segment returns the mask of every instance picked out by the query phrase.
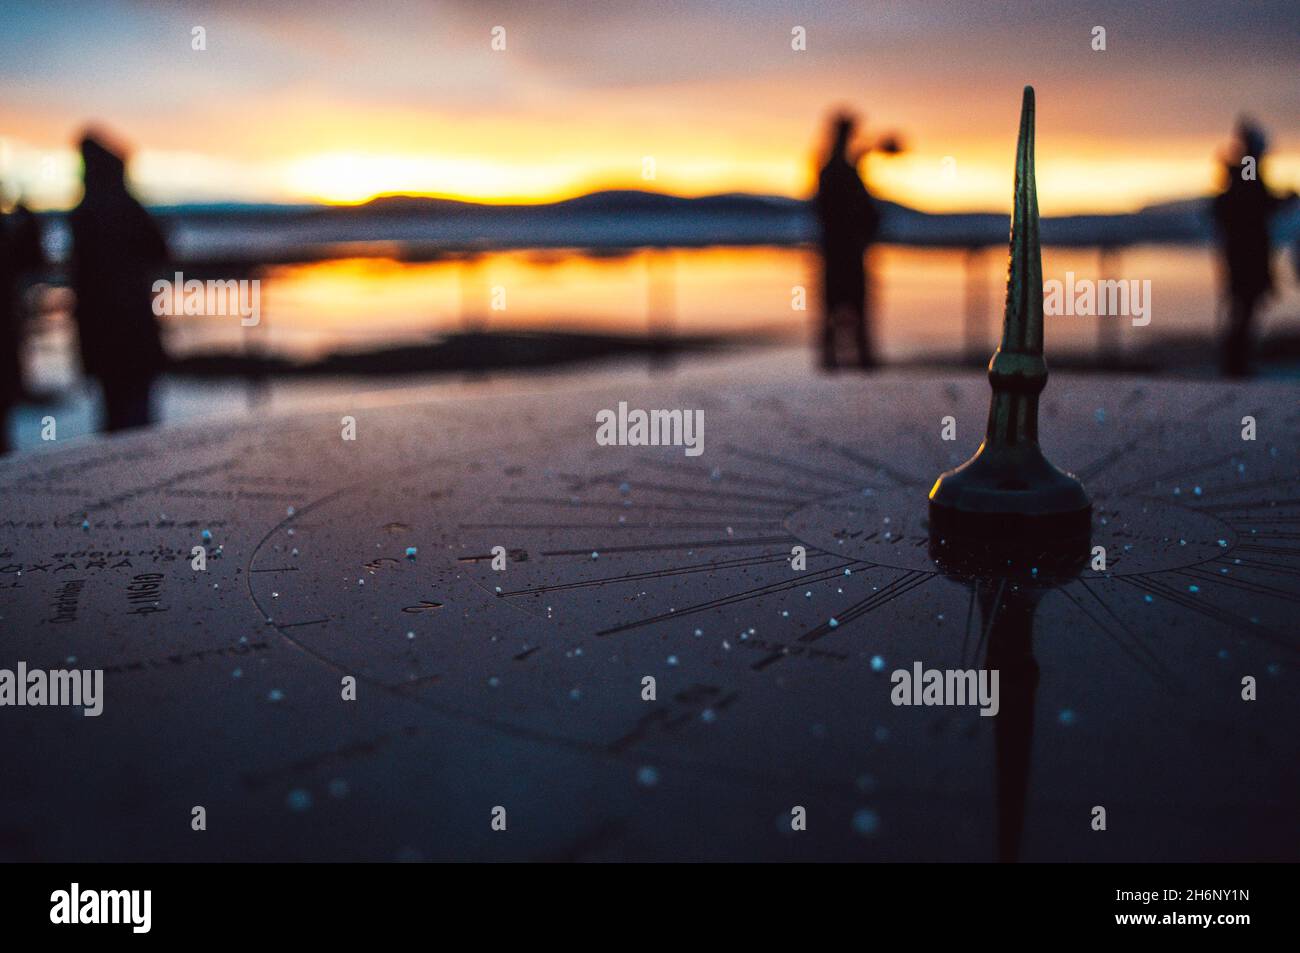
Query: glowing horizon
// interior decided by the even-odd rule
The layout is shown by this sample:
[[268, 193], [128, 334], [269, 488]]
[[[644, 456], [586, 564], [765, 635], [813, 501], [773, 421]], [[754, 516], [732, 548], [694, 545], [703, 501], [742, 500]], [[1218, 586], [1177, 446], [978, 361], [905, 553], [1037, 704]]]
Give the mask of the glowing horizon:
[[[647, 179], [639, 169], [617, 168], [613, 161], [520, 166], [501, 160], [334, 151], [263, 163], [252, 176], [244, 166], [207, 156], [144, 150], [132, 154], [131, 181], [151, 205], [215, 201], [354, 206], [387, 196], [440, 198], [491, 205], [552, 203], [603, 190], [627, 189], [690, 197], [740, 192], [807, 199], [816, 188], [812, 156], [758, 157], [749, 161], [655, 158], [655, 178]], [[1203, 158], [1131, 157], [1116, 159], [1044, 149], [1040, 143], [1037, 173], [1043, 215], [1134, 212], [1147, 205], [1208, 195], [1219, 187], [1221, 171], [1207, 148]], [[1000, 142], [957, 156], [908, 152], [898, 156], [872, 156], [864, 166], [875, 195], [930, 213], [995, 212], [1009, 209], [1013, 175]], [[62, 210], [79, 200], [79, 160], [74, 149], [40, 150], [0, 139], [0, 158], [8, 156], [6, 180], [27, 184], [22, 196], [37, 210]], [[1263, 165], [1265, 177], [1276, 190], [1300, 185], [1300, 154], [1269, 155]]]
[[[564, 11], [492, 9], [464, 0], [444, 0], [433, 9], [419, 0], [398, 0], [382, 15], [339, 2], [320, 10], [286, 1], [273, 9], [160, 7], [115, 0], [34, 9], [2, 0], [9, 23], [0, 40], [0, 73], [10, 91], [0, 105], [0, 173], [10, 199], [22, 193], [36, 208], [67, 208], [80, 195], [74, 139], [91, 118], [133, 146], [132, 183], [151, 205], [209, 201], [356, 204], [396, 193], [496, 204], [539, 204], [615, 187], [689, 196], [741, 192], [808, 198], [827, 117], [843, 105], [866, 115], [868, 135], [896, 129], [909, 145], [904, 155], [870, 159], [869, 182], [876, 195], [929, 213], [1008, 210], [1019, 92], [1026, 81], [1038, 88], [1038, 176], [1042, 214], [1127, 212], [1150, 204], [1210, 194], [1219, 184], [1217, 161], [1240, 111], [1253, 111], [1273, 138], [1264, 169], [1275, 189], [1300, 188], [1300, 115], [1295, 87], [1277, 79], [1295, 73], [1296, 51], [1286, 34], [1295, 17], [1286, 3], [1270, 0], [1244, 13], [1224, 12], [1208, 0], [1188, 0], [1181, 12], [1101, 0], [1095, 13], [1111, 26], [1111, 47], [1098, 53], [1068, 0], [972, 9], [928, 3], [812, 7], [793, 14], [785, 2], [757, 0], [742, 19], [689, 0], [666, 0], [656, 11], [577, 4]], [[489, 31], [500, 18], [510, 32], [507, 50], [493, 51]], [[791, 17], [806, 25], [807, 51], [791, 49]], [[190, 49], [193, 23], [205, 23], [207, 49]], [[654, 159], [655, 177], [643, 178], [644, 158]]]

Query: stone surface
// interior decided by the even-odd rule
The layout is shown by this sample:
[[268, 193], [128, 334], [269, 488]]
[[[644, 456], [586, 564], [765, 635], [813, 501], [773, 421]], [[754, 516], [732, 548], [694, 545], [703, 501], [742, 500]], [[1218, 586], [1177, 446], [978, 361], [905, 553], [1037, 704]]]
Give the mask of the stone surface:
[[[811, 378], [802, 366], [773, 359], [655, 379], [619, 374], [526, 396], [352, 403], [316, 413], [177, 428], [37, 452], [0, 464], [0, 667], [105, 668], [103, 716], [56, 708], [0, 708], [0, 857], [7, 859], [946, 859], [1297, 859], [1296, 615], [1300, 598], [1300, 417], [1295, 387], [1053, 377], [1043, 397], [1041, 431], [1047, 456], [1082, 478], [1095, 503], [1093, 544], [1106, 546], [1109, 568], [1041, 582], [946, 576], [927, 553], [926, 494], [936, 475], [968, 458], [983, 433], [990, 387], [981, 375]], [[893, 706], [889, 673], [920, 661], [928, 668], [1004, 667], [1002, 713], [983, 719], [975, 708]], [[624, 400], [632, 407], [704, 409], [706, 449], [596, 446], [595, 414]], [[155, 611], [140, 613], [128, 587], [141, 574], [158, 574]], [[342, 413], [356, 417], [357, 441], [340, 439]], [[190, 830], [192, 806], [206, 807], [208, 831]], [[807, 808], [807, 831], [790, 831], [792, 807]], [[1242, 441], [1242, 416], [1257, 417], [1258, 440]], [[943, 416], [957, 418], [957, 441], [939, 439]], [[1258, 679], [1258, 701], [1241, 700], [1245, 675]], [[195, 545], [208, 548], [207, 571], [190, 568]], [[1090, 829], [1095, 805], [1107, 808], [1107, 831]], [[793, 546], [807, 547], [807, 570], [791, 569]], [[346, 675], [357, 677], [357, 701], [340, 699]], [[507, 808], [507, 831], [489, 827], [496, 805]], [[641, 700], [645, 675], [657, 679], [657, 701]], [[494, 546], [510, 553], [506, 571], [491, 568]]]

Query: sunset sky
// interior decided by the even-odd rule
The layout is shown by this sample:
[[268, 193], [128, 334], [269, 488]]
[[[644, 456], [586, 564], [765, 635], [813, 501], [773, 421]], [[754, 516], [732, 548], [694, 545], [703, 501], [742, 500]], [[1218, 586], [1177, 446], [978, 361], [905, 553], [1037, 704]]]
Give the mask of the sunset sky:
[[[646, 188], [688, 195], [740, 191], [807, 196], [827, 112], [843, 104], [866, 113], [869, 130], [898, 130], [909, 145], [904, 156], [869, 160], [872, 185], [884, 196], [932, 211], [1007, 208], [1021, 86], [1037, 87], [1039, 200], [1044, 214], [1122, 210], [1208, 192], [1218, 184], [1215, 159], [1240, 111], [1252, 112], [1270, 132], [1273, 153], [1266, 167], [1276, 188], [1300, 188], [1300, 4], [1279, 2], [854, 2], [498, 2], [262, 2], [0, 1], [0, 172], [10, 198], [20, 191], [39, 207], [66, 207], [78, 199], [76, 136], [91, 121], [133, 146], [132, 181], [149, 202], [213, 201], [353, 202], [396, 191], [489, 201], [548, 201], [600, 188]], [[1092, 27], [1106, 28], [1107, 51], [1091, 50]], [[504, 25], [507, 50], [493, 52], [491, 30]], [[806, 28], [807, 51], [790, 49], [795, 26]], [[190, 49], [194, 26], [205, 27], [207, 50]], [[644, 157], [654, 158], [655, 179], [643, 178]]]

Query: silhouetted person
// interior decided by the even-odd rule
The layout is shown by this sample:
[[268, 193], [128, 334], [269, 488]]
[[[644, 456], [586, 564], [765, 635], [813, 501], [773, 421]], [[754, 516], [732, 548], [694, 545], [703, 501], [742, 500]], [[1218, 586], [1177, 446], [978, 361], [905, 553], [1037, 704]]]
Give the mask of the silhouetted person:
[[10, 451], [8, 437], [9, 415], [13, 407], [26, 395], [25, 376], [22, 356], [26, 325], [25, 292], [30, 282], [38, 279], [45, 263], [40, 241], [40, 227], [34, 215], [20, 201], [9, 215], [0, 215], [0, 454]]
[[18, 279], [14, 258], [10, 215], [0, 215], [0, 454], [10, 452], [8, 434], [10, 411], [20, 398], [22, 389], [22, 372], [21, 351], [22, 343], [21, 312], [18, 299]]
[[[1290, 200], [1277, 197], [1268, 190], [1260, 176], [1260, 165], [1267, 145], [1262, 130], [1243, 119], [1238, 125], [1235, 148], [1225, 161], [1226, 187], [1214, 200], [1213, 209], [1226, 271], [1226, 291], [1229, 302], [1229, 317], [1221, 352], [1221, 369], [1226, 376], [1240, 377], [1249, 374], [1252, 326], [1259, 302], [1272, 291], [1270, 221], [1280, 208]], [[1241, 161], [1248, 156], [1254, 159], [1254, 176], [1246, 178]]]
[[10, 214], [9, 219], [12, 252], [16, 270], [23, 284], [29, 284], [39, 279], [47, 263], [42, 245], [40, 221], [21, 199], [15, 205]]
[[[44, 273], [48, 263], [43, 249], [41, 224], [35, 215], [20, 198], [8, 218], [8, 246], [16, 281], [16, 294], [15, 307], [17, 340], [20, 350], [25, 336], [27, 320], [27, 296], [32, 287], [44, 279]], [[18, 371], [18, 388], [20, 395], [29, 396], [22, 361], [17, 363]]]
[[90, 135], [80, 142], [84, 169], [84, 198], [70, 215], [72, 238], [71, 279], [76, 296], [76, 316], [83, 367], [87, 375], [96, 378], [103, 389], [105, 429], [112, 432], [151, 423], [151, 389], [166, 360], [152, 306], [152, 281], [163, 269], [168, 255], [163, 235], [151, 217], [126, 188], [124, 159]]
[[874, 364], [868, 326], [866, 276], [863, 256], [878, 233], [879, 214], [849, 152], [849, 146], [857, 123], [853, 117], [842, 113], [834, 118], [829, 155], [819, 175], [816, 205], [820, 228], [823, 281], [822, 363], [826, 367], [837, 366], [837, 330], [842, 327], [852, 328], [860, 365], [866, 368]]

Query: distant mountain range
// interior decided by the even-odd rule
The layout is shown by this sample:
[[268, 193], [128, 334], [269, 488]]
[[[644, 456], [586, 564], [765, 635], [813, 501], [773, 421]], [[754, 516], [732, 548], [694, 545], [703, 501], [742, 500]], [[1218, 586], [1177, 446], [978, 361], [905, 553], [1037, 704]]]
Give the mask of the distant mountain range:
[[[776, 196], [735, 193], [689, 198], [636, 190], [600, 191], [555, 203], [536, 205], [491, 205], [447, 199], [400, 195], [385, 196], [357, 206], [239, 204], [232, 203], [161, 206], [151, 209], [165, 223], [180, 259], [256, 262], [307, 260], [338, 254], [394, 254], [416, 258], [455, 251], [542, 247], [618, 248], [725, 245], [794, 245], [816, 240], [816, 224], [809, 201]], [[1118, 246], [1142, 243], [1200, 243], [1213, 238], [1208, 199], [1191, 199], [1148, 207], [1134, 213], [1043, 218], [1040, 226], [1044, 244], [1060, 246]], [[913, 245], [967, 247], [1000, 245], [1008, 240], [1008, 215], [1000, 213], [932, 214], [882, 200], [882, 241]], [[1300, 236], [1300, 208], [1294, 207], [1277, 221], [1277, 240], [1290, 242]], [[52, 214], [51, 251], [59, 258], [67, 240], [61, 215]]]

